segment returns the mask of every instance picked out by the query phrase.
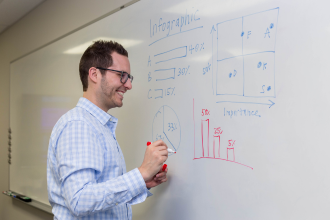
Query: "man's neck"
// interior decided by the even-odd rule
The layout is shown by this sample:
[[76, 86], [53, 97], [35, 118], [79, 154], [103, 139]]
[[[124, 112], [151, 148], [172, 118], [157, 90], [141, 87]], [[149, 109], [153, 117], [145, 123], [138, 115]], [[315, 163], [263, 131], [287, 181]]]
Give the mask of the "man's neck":
[[87, 92], [83, 92], [83, 97], [87, 99], [101, 109], [106, 112], [110, 109], [107, 109], [107, 107], [102, 105], [101, 104], [97, 98], [91, 94]]

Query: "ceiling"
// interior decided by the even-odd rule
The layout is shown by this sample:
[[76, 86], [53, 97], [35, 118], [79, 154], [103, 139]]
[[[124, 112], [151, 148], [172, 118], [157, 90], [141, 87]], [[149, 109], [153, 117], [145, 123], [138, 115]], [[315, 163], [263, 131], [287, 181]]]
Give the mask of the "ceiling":
[[40, 4], [46, 0], [0, 0], [0, 34], [9, 27], [25, 15], [27, 14], [33, 9]]

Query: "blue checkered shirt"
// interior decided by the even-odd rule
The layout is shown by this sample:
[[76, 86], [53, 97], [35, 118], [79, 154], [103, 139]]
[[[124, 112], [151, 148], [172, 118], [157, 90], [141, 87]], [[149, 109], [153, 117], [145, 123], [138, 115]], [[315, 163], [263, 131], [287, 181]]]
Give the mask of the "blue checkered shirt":
[[124, 157], [116, 139], [115, 130], [118, 120], [102, 110], [85, 98], [80, 98], [76, 107], [61, 117], [54, 127], [50, 139], [48, 152], [47, 169], [48, 195], [49, 201], [53, 208], [54, 219], [62, 220], [73, 219], [103, 220], [116, 219], [132, 219], [131, 205], [143, 202], [148, 196], [152, 195], [148, 190], [139, 170], [136, 168], [126, 173], [126, 169]]

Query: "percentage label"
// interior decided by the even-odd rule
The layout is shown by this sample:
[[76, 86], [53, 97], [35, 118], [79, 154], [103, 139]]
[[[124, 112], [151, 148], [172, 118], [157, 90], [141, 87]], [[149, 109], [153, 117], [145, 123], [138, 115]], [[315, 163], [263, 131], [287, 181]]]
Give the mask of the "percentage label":
[[202, 114], [201, 115], [203, 116], [210, 115], [210, 111], [207, 109], [202, 109]]
[[165, 90], [165, 96], [175, 95], [174, 91], [175, 89], [175, 87], [170, 87], [166, 89]]
[[164, 140], [164, 137], [162, 135], [158, 134], [156, 136], [156, 140], [161, 140], [159, 139]]
[[228, 146], [230, 147], [234, 147], [235, 141], [237, 140], [228, 140]]
[[179, 69], [178, 73], [179, 72], [178, 76], [181, 76], [186, 75], [191, 73], [188, 71], [190, 66], [189, 64], [187, 68], [177, 68]]
[[189, 50], [191, 54], [194, 52], [198, 52], [202, 50], [204, 50], [204, 41], [203, 43], [194, 45], [195, 46], [191, 45], [189, 46]]
[[214, 134], [222, 134], [223, 132], [223, 130], [221, 130], [221, 127], [216, 127], [218, 128], [214, 128]]
[[177, 124], [175, 123], [168, 123], [168, 131], [173, 131], [177, 129]]

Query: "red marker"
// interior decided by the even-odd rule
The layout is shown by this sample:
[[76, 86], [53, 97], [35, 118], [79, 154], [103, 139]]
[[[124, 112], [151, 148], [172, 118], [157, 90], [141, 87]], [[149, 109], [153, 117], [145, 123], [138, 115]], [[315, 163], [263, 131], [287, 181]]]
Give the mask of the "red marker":
[[167, 167], [167, 164], [164, 164], [162, 168], [162, 172], [163, 170], [164, 172]]
[[[169, 148], [167, 148], [168, 153], [177, 153], [175, 151]], [[147, 142], [147, 146], [149, 146], [151, 143], [152, 142]]]

